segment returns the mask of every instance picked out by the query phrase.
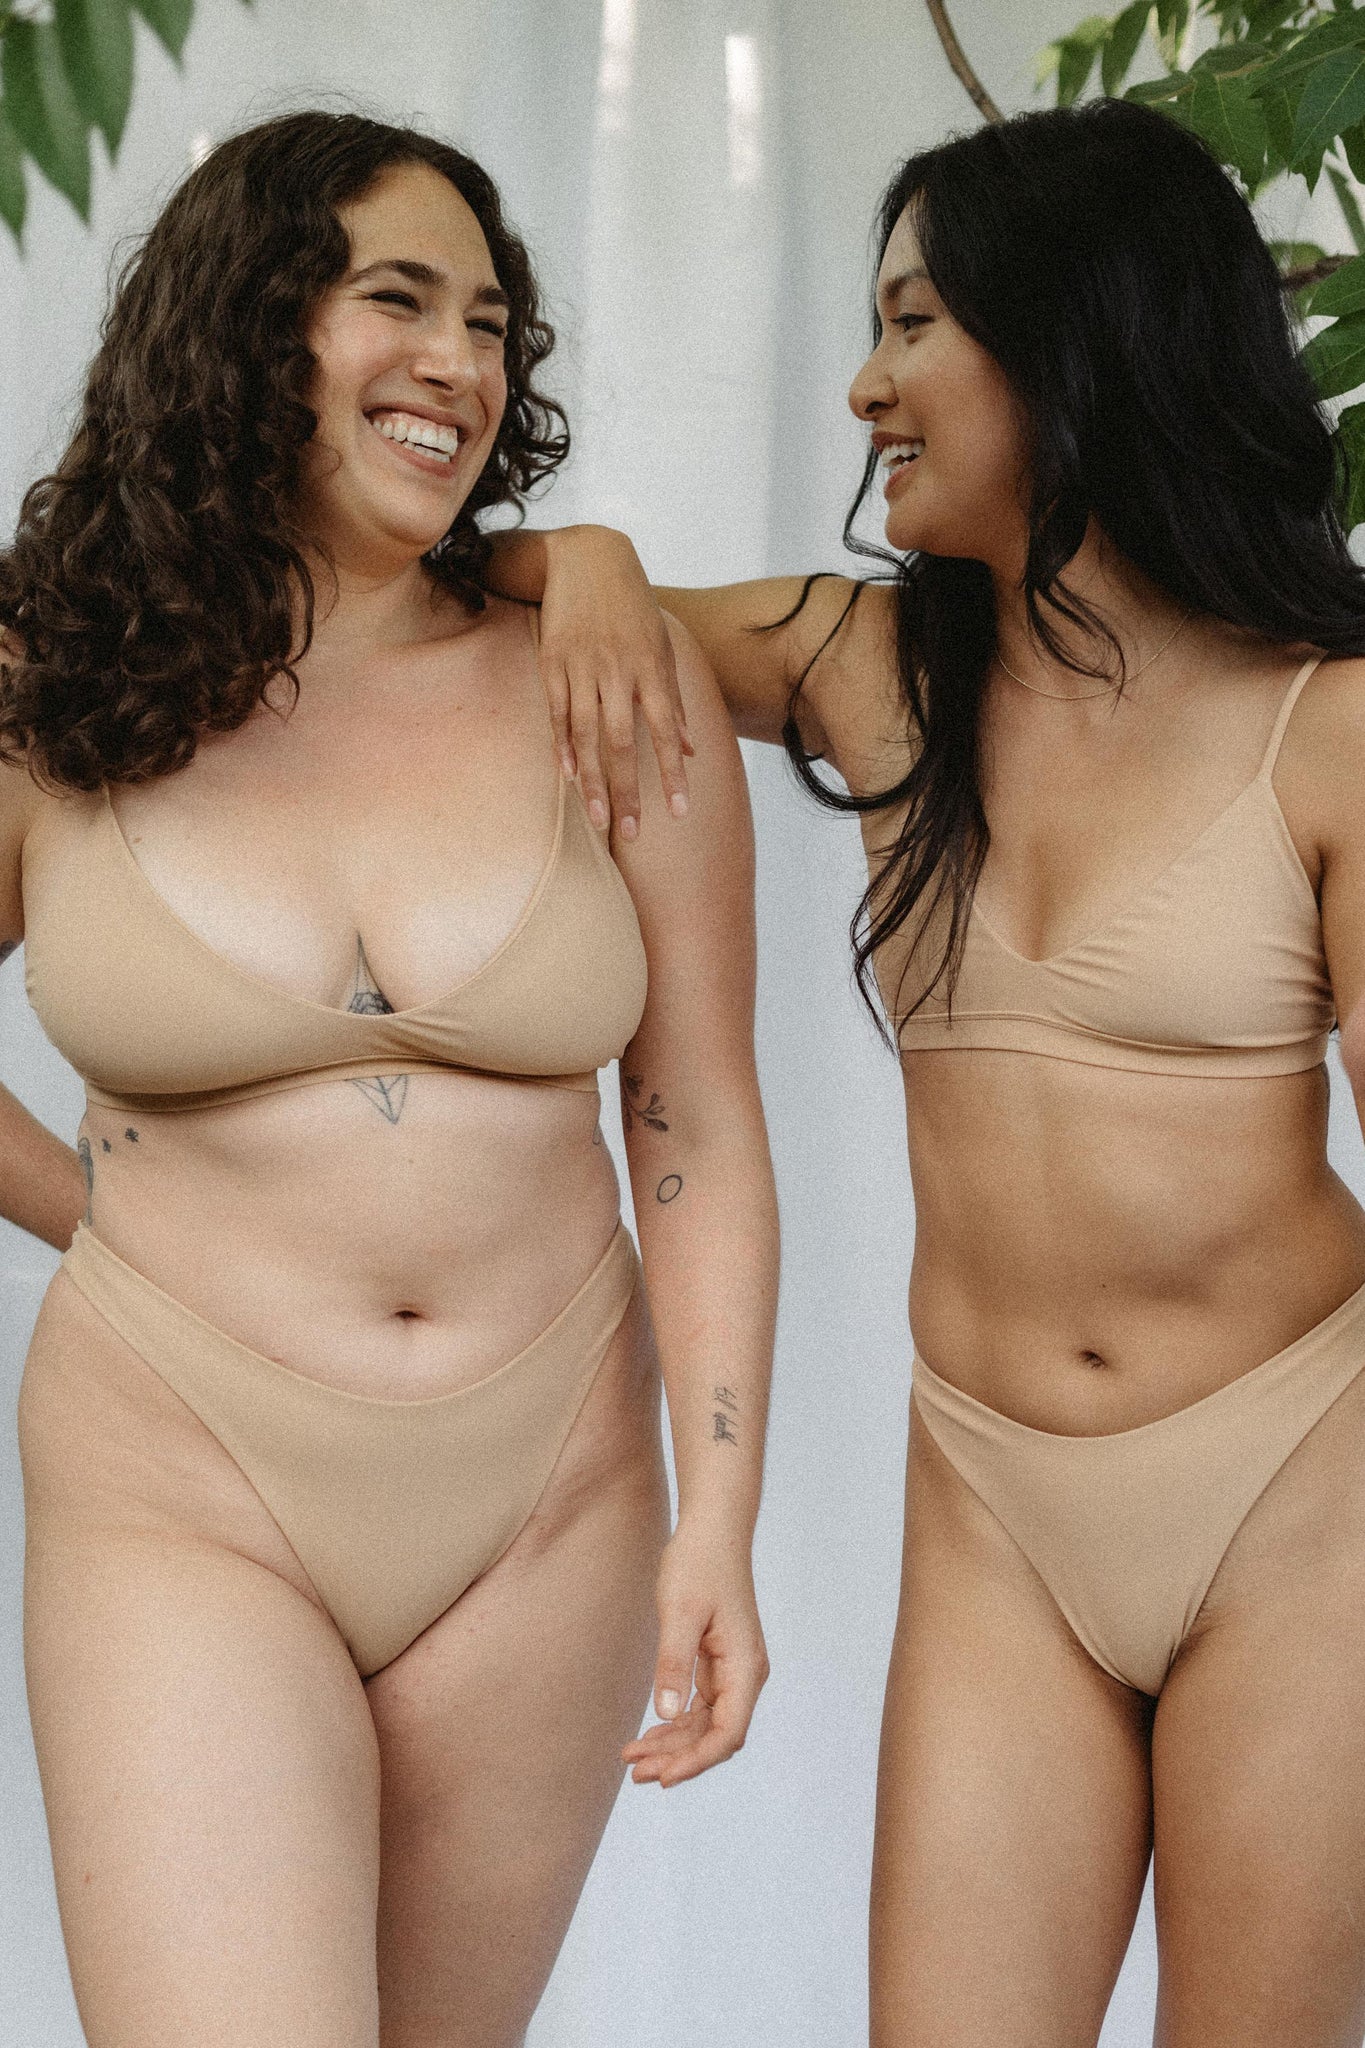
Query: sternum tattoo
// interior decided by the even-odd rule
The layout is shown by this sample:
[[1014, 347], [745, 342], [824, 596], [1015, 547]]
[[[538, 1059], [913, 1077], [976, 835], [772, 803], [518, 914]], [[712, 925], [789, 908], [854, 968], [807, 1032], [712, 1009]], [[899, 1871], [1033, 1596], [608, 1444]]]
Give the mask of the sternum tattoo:
[[[396, 1075], [352, 1078], [351, 1082], [392, 1126], [400, 1120], [408, 1089], [409, 1074], [401, 1073]], [[374, 977], [367, 959], [362, 941], [358, 936], [356, 966], [351, 990], [346, 1007], [349, 1012], [364, 1015], [391, 1015], [395, 1012]]]

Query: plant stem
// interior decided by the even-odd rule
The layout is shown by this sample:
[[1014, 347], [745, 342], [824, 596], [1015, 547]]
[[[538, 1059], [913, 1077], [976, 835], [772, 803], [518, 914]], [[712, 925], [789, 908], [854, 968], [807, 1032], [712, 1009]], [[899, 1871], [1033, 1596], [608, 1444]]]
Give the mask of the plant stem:
[[967, 60], [947, 15], [945, 0], [926, 0], [929, 14], [951, 67], [963, 85], [984, 119], [989, 122], [1001, 122], [1004, 116], [985, 88]]

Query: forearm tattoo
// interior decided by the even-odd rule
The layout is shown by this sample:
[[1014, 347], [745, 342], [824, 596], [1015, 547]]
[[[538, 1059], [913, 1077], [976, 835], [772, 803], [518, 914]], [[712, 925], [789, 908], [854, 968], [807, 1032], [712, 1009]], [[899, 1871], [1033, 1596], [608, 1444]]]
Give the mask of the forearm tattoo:
[[739, 1404], [731, 1389], [725, 1386], [715, 1386], [713, 1390], [713, 1400], [716, 1404], [713, 1414], [713, 1442], [739, 1444], [735, 1426]]
[[[351, 1083], [372, 1103], [388, 1123], [396, 1125], [401, 1115], [408, 1089], [409, 1075], [398, 1075], [352, 1078]], [[370, 969], [362, 942], [358, 937], [356, 969], [346, 1007], [349, 1012], [366, 1015], [394, 1015], [393, 1008], [381, 990]]]
[[76, 1149], [85, 1183], [87, 1196], [87, 1203], [83, 1221], [88, 1225], [92, 1222], [93, 1210], [94, 1172], [94, 1163], [92, 1149], [88, 1138], [83, 1133], [78, 1136]]
[[637, 1121], [656, 1131], [666, 1132], [669, 1126], [664, 1117], [666, 1107], [657, 1093], [652, 1091], [645, 1099], [643, 1076], [623, 1076], [623, 1104], [624, 1126], [627, 1134], [633, 1129]]

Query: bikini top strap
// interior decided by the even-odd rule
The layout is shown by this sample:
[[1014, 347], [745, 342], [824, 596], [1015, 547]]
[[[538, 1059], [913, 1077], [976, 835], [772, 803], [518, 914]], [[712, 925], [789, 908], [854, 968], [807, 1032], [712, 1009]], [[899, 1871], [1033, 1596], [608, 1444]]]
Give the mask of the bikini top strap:
[[1321, 652], [1311, 657], [1301, 668], [1292, 680], [1282, 700], [1258, 775], [1258, 779], [1269, 779], [1275, 765], [1289, 720], [1301, 691], [1324, 657]]

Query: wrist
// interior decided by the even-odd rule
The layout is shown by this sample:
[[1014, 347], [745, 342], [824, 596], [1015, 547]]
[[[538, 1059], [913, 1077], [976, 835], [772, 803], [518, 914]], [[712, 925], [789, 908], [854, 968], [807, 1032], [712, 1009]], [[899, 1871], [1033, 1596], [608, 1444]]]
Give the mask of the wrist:
[[674, 1537], [689, 1545], [702, 1546], [749, 1556], [752, 1547], [757, 1517], [757, 1500], [740, 1500], [684, 1494], [680, 1499]]

